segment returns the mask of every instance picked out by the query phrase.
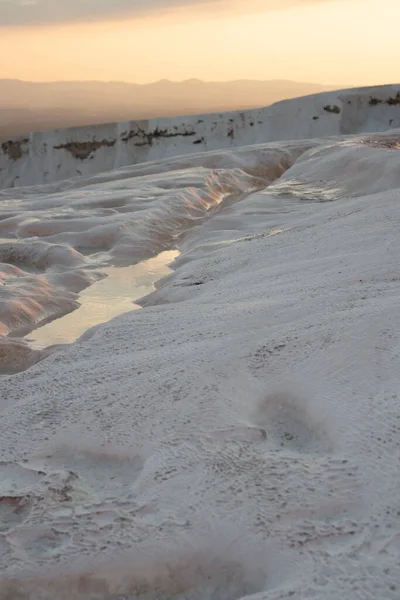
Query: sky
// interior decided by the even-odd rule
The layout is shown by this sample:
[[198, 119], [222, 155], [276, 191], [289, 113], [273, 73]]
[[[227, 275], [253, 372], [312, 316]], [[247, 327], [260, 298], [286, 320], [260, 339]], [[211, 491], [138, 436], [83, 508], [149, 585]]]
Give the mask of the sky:
[[235, 79], [286, 79], [335, 85], [366, 85], [400, 82], [400, 45], [398, 41], [398, 25], [400, 21], [400, 0], [0, 0], [0, 78], [16, 78], [34, 81], [69, 80], [114, 80], [144, 83], [166, 78], [177, 81], [194, 78], [210, 81], [225, 81]]

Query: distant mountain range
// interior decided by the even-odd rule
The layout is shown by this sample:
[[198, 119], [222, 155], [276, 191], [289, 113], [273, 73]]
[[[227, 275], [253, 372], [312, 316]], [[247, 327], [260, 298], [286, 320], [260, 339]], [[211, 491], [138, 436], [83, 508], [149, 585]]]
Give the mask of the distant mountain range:
[[23, 133], [74, 126], [80, 126], [98, 123], [159, 117], [227, 111], [265, 106], [284, 99], [332, 90], [347, 86], [326, 86], [318, 84], [280, 80], [263, 81], [247, 80], [239, 80], [226, 82], [205, 82], [195, 79], [178, 82], [164, 80], [144, 85], [131, 83], [91, 81], [30, 82], [13, 79], [0, 79], [0, 139]]

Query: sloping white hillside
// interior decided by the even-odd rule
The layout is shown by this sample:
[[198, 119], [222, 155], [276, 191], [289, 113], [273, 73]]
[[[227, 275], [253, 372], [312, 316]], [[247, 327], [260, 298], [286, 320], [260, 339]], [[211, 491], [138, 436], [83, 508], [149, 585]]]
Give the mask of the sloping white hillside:
[[399, 600], [400, 496], [400, 284], [399, 255], [400, 130], [388, 134], [286, 143], [202, 155], [190, 167], [190, 159], [175, 159], [73, 182], [1, 192], [1, 263], [0, 308], [12, 329], [19, 318], [36, 318], [42, 306], [47, 314], [59, 303], [77, 300], [67, 294], [95, 282], [83, 280], [110, 262], [125, 264], [159, 251], [178, 247], [180, 253], [171, 273], [137, 309], [90, 330], [74, 344], [49, 348], [46, 355], [17, 340], [1, 337], [0, 360], [12, 359], [24, 372], [1, 377], [0, 414], [0, 600]]
[[317, 94], [280, 102], [266, 108], [238, 112], [192, 116], [181, 118], [134, 121], [35, 133], [0, 142], [0, 188], [23, 186], [57, 181], [94, 174], [129, 165], [181, 155], [191, 155], [199, 152], [283, 140], [293, 140], [386, 130], [400, 126], [400, 85], [372, 87]]

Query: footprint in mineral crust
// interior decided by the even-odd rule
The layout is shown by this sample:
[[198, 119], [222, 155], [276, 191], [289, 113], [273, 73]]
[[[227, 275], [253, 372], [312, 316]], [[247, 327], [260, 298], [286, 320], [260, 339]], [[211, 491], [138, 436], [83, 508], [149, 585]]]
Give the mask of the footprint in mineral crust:
[[128, 496], [134, 483], [142, 471], [144, 460], [141, 456], [127, 453], [110, 447], [96, 447], [74, 448], [64, 445], [50, 452], [32, 459], [29, 464], [40, 465], [47, 471], [62, 469], [75, 476], [72, 486], [84, 491], [93, 501], [103, 501], [118, 498], [121, 502]]
[[71, 542], [71, 538], [68, 533], [51, 528], [39, 527], [19, 527], [7, 535], [7, 540], [16, 551], [17, 549], [19, 556], [22, 553], [27, 555], [32, 559], [40, 558], [59, 554], [63, 548]]
[[304, 402], [301, 398], [284, 393], [276, 393], [266, 397], [258, 404], [254, 416], [255, 423], [266, 430], [269, 445], [286, 452], [310, 455], [325, 455], [330, 453], [333, 449], [329, 434], [323, 420], [313, 412], [312, 406]]
[[20, 524], [28, 517], [32, 507], [32, 503], [29, 496], [20, 496], [0, 496], [0, 533], [5, 532]]
[[87, 600], [91, 598], [101, 600], [129, 600], [168, 600], [235, 600], [279, 587], [296, 571], [292, 561], [280, 556], [276, 548], [266, 551], [260, 541], [253, 538], [253, 544], [235, 544], [232, 540], [227, 547], [221, 543], [213, 541], [209, 547], [196, 550], [196, 544], [188, 544], [180, 550], [172, 548], [160, 548], [162, 541], [158, 541], [155, 548], [137, 546], [137, 554], [133, 554], [126, 562], [114, 563], [108, 559], [104, 564], [99, 566], [81, 564], [81, 571], [58, 572], [54, 570], [32, 578], [19, 578], [0, 581], [0, 600], [9, 600], [15, 598], [22, 600], [30, 600], [33, 589], [42, 600]]
[[26, 491], [30, 490], [36, 484], [47, 474], [44, 472], [19, 465], [19, 464], [11, 462], [0, 462], [0, 496], [4, 496], [8, 495], [12, 496], [15, 492]]

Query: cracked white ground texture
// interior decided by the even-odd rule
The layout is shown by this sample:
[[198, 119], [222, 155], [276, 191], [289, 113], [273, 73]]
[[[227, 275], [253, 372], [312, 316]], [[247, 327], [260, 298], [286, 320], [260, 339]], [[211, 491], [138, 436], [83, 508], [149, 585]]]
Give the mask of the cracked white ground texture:
[[[126, 168], [95, 178], [1, 191], [1, 319], [3, 324], [0, 437], [0, 600], [225, 600], [250, 599], [397, 600], [400, 596], [400, 307], [400, 130], [385, 133], [271, 144], [195, 155], [191, 166], [182, 157]], [[142, 302], [142, 307], [89, 330], [75, 343], [38, 350], [20, 336], [45, 321], [76, 309], [80, 290], [102, 277], [101, 268], [127, 265], [176, 248], [181, 252], [170, 272]]]

